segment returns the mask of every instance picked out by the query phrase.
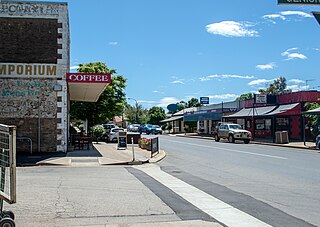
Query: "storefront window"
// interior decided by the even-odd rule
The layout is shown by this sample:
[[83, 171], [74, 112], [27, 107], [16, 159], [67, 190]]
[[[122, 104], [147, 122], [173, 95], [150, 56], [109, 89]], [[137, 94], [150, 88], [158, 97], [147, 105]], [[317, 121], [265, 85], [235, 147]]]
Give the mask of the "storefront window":
[[288, 130], [289, 126], [289, 118], [277, 118], [276, 121], [276, 130]]
[[271, 130], [271, 119], [266, 119], [265, 122], [265, 129], [267, 130]]
[[250, 129], [251, 127], [251, 121], [249, 120], [247, 120], [246, 125], [246, 129]]
[[256, 130], [264, 130], [265, 128], [265, 123], [264, 119], [259, 119], [255, 120], [255, 126]]

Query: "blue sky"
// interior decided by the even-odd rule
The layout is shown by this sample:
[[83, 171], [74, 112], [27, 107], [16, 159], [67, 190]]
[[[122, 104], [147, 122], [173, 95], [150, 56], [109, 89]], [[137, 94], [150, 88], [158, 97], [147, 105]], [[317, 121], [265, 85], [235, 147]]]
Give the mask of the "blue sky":
[[135, 99], [146, 108], [157, 106], [165, 107], [169, 104], [188, 100], [193, 97], [198, 98], [204, 96], [210, 97], [210, 104], [231, 101], [243, 93], [256, 92], [260, 88], [264, 88], [275, 79], [281, 76], [286, 76], [289, 88], [296, 90], [304, 90], [307, 82], [309, 89], [319, 89], [320, 27], [312, 15], [311, 11], [320, 11], [320, 6], [304, 6], [278, 5], [276, 0], [230, 0], [226, 1], [206, 0], [160, 0], [68, 0], [71, 37], [71, 67], [79, 64], [98, 61], [105, 62], [109, 68], [114, 69], [128, 80], [126, 91], [127, 96]]

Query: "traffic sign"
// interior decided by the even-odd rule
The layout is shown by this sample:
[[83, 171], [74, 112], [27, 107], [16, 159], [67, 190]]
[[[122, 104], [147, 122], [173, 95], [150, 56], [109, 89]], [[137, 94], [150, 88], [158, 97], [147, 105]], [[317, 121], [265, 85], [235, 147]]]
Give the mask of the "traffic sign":
[[278, 0], [278, 4], [288, 4], [303, 5], [320, 5], [320, 0]]
[[200, 97], [200, 104], [209, 104], [209, 97]]
[[312, 12], [313, 15], [319, 24], [320, 24], [320, 12]]

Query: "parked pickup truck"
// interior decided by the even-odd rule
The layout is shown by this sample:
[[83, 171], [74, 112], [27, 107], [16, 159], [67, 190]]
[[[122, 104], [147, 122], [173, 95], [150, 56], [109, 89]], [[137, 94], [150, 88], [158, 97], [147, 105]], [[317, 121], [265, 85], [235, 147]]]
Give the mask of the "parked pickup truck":
[[242, 128], [239, 124], [220, 122], [222, 123], [219, 123], [215, 130], [213, 134], [214, 137], [216, 142], [219, 142], [221, 138], [226, 139], [231, 143], [234, 143], [235, 140], [240, 140], [245, 141], [243, 142], [247, 144], [250, 142], [251, 138], [251, 132], [248, 131], [243, 129]]

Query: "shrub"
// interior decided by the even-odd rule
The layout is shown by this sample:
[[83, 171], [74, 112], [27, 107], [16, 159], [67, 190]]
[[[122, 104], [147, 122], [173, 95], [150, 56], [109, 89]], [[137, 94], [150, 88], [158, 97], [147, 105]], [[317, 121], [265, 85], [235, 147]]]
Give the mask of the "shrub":
[[96, 138], [96, 142], [98, 143], [98, 139], [105, 133], [105, 130], [103, 126], [101, 125], [95, 125], [97, 126], [93, 126], [92, 129], [92, 133], [95, 138]]

